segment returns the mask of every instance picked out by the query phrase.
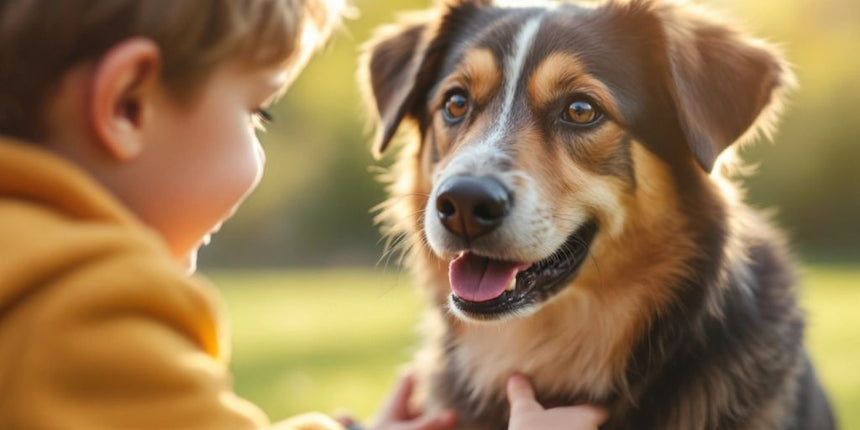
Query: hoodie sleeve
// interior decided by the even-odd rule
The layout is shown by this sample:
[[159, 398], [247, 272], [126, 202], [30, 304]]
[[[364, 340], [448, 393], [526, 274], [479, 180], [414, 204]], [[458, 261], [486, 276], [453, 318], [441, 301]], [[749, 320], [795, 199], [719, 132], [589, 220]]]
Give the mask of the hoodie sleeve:
[[259, 409], [234, 395], [220, 334], [220, 320], [207, 286], [185, 276], [171, 262], [126, 252], [77, 263], [74, 270], [45, 281], [44, 285], [24, 296], [0, 319], [2, 376], [0, 383], [0, 427], [16, 429], [253, 429], [267, 426], [267, 419]]
[[[203, 280], [188, 277], [172, 262], [126, 246], [95, 247], [84, 244], [81, 248], [95, 250], [55, 260], [65, 262], [30, 280], [40, 283], [38, 287], [18, 289], [25, 292], [0, 310], [0, 429], [183, 429], [230, 430], [269, 428], [268, 419], [257, 407], [239, 397], [233, 392], [226, 351], [228, 341], [221, 335], [227, 331], [220, 316], [214, 292]], [[321, 415], [313, 415], [276, 425], [276, 429], [341, 429], [337, 424]]]

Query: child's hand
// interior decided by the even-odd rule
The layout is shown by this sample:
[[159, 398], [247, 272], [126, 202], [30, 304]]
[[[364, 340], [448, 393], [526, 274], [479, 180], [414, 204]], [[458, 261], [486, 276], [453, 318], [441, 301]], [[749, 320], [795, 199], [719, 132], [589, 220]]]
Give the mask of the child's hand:
[[273, 428], [277, 430], [337, 430], [342, 429], [342, 425], [331, 418], [321, 413], [313, 412], [296, 416], [281, 422], [274, 425]]
[[456, 423], [456, 415], [451, 411], [438, 414], [426, 414], [410, 410], [409, 402], [415, 383], [414, 375], [409, 374], [402, 378], [389, 399], [379, 412], [376, 422], [369, 429], [374, 430], [444, 430], [453, 428]]
[[511, 407], [511, 417], [508, 430], [531, 430], [535, 429], [550, 430], [595, 430], [609, 417], [603, 409], [589, 405], [584, 405], [546, 409], [536, 401], [532, 386], [526, 378], [520, 375], [514, 375], [508, 380], [507, 391], [508, 397]]

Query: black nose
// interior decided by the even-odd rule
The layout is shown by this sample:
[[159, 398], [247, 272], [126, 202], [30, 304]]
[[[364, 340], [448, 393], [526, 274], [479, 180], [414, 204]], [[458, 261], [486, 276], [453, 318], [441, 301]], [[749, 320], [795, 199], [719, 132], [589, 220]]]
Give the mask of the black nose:
[[447, 230], [468, 241], [489, 233], [500, 226], [510, 209], [510, 198], [507, 189], [499, 182], [491, 178], [467, 176], [458, 176], [447, 180], [440, 186], [440, 191], [436, 200], [436, 206], [438, 217]]

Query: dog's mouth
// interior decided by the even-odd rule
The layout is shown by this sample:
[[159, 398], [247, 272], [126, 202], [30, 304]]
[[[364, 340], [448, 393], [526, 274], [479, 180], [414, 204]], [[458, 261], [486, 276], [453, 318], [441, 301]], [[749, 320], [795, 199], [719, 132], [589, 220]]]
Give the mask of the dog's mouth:
[[496, 260], [465, 251], [451, 262], [449, 268], [449, 278], [452, 290], [450, 304], [467, 317], [474, 319], [487, 320], [497, 319], [514, 314], [528, 312], [536, 306], [554, 296], [573, 278], [588, 255], [592, 243], [597, 232], [597, 223], [590, 221], [579, 228], [549, 257], [534, 263], [519, 263]]

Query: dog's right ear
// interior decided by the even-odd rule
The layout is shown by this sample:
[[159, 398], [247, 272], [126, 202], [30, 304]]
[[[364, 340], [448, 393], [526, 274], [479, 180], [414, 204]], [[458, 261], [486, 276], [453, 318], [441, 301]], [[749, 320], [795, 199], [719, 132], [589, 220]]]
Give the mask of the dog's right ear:
[[414, 22], [382, 27], [374, 38], [365, 45], [359, 71], [359, 79], [367, 90], [365, 98], [374, 106], [377, 114], [377, 131], [373, 149], [374, 156], [379, 157], [385, 151], [403, 119], [414, 104], [414, 89], [418, 72], [421, 68], [423, 54], [427, 44], [429, 20], [422, 22]]
[[445, 0], [443, 6], [431, 11], [405, 17], [400, 24], [382, 27], [372, 39], [364, 46], [359, 68], [359, 79], [365, 91], [366, 98], [375, 109], [377, 116], [377, 133], [373, 149], [374, 155], [378, 157], [386, 150], [403, 120], [407, 117], [420, 121], [426, 117], [425, 100], [428, 92], [438, 78], [442, 62], [451, 44], [451, 39], [458, 29], [462, 29], [467, 18], [479, 9], [492, 5], [494, 0]]

